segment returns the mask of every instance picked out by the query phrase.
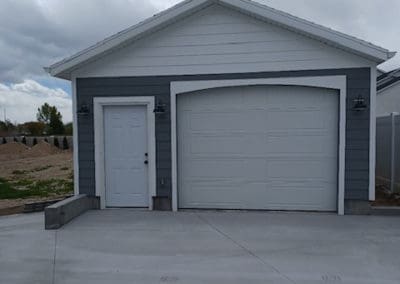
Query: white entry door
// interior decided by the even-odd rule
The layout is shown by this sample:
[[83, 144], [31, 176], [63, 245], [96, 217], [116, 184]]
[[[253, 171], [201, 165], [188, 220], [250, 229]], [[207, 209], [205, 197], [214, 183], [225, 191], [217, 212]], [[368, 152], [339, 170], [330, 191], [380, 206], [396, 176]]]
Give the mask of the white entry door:
[[220, 88], [178, 95], [178, 191], [180, 208], [244, 209], [333, 211], [337, 211], [338, 173], [338, 151], [339, 97], [336, 91], [316, 88], [273, 86], [257, 86], [253, 87]]
[[147, 138], [147, 131], [146, 106], [105, 106], [104, 111], [105, 168], [106, 196], [106, 207], [149, 207], [149, 202], [147, 157], [148, 159]]

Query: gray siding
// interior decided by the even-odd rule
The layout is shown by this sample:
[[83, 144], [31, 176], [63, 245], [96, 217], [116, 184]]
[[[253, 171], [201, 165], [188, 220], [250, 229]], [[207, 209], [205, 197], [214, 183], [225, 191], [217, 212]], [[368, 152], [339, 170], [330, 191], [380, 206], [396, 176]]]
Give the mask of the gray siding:
[[[369, 147], [370, 111], [356, 112], [352, 110], [353, 100], [360, 95], [368, 99], [368, 106], [370, 95], [370, 68], [359, 68], [357, 69], [342, 69], [307, 71], [274, 72], [258, 73], [207, 75], [173, 76], [148, 77], [98, 78], [83, 78], [77, 79], [78, 106], [85, 104], [90, 105], [91, 113], [88, 117], [80, 116], [78, 120], [80, 179], [80, 193], [95, 195], [94, 144], [93, 97], [112, 96], [155, 96], [157, 100], [161, 100], [169, 109], [170, 103], [170, 81], [199, 80], [237, 79], [312, 76], [347, 75], [347, 111], [346, 172], [345, 195], [346, 199], [368, 200], [369, 174]], [[168, 111], [166, 114], [156, 116], [157, 167], [157, 195], [162, 196], [171, 196], [171, 136], [170, 115]]]

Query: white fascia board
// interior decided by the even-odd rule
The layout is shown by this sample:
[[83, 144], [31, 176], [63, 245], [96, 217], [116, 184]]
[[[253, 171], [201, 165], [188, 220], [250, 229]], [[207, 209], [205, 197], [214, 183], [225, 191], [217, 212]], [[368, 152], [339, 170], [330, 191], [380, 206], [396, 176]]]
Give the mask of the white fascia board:
[[266, 20], [285, 27], [291, 30], [307, 34], [319, 40], [337, 47], [341, 47], [368, 58], [377, 62], [383, 62], [395, 56], [396, 52], [391, 52], [388, 50], [351, 36], [325, 27], [297, 17], [292, 15], [269, 7], [249, 0], [218, 0], [225, 5], [238, 8], [243, 11], [249, 12]]

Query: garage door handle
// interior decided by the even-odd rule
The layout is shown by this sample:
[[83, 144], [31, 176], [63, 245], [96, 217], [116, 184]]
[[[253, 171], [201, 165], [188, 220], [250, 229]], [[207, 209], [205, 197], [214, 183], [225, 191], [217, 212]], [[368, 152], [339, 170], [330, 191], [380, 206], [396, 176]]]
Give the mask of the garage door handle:
[[148, 165], [146, 164], [150, 163], [146, 160], [145, 162], [144, 160], [144, 164]]

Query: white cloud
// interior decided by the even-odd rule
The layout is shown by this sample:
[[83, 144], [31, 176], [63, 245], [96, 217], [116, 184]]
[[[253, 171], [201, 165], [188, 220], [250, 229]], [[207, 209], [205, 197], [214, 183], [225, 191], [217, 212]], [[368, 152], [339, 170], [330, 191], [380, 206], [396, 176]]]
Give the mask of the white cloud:
[[47, 102], [48, 104], [56, 106], [63, 116], [63, 121], [68, 122], [72, 121], [72, 100], [64, 90], [57, 88], [52, 89], [42, 85], [35, 81], [31, 80], [25, 80], [24, 82], [16, 84], [6, 85], [0, 83], [0, 107], [1, 121], [3, 118], [3, 113], [5, 108], [7, 117], [13, 122], [18, 122], [35, 121], [37, 110], [40, 106]]

